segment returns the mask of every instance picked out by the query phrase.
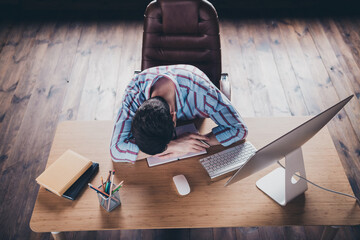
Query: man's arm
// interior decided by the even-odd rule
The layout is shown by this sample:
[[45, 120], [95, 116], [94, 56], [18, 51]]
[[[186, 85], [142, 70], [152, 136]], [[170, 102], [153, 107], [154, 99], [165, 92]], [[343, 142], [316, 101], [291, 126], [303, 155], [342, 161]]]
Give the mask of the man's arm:
[[140, 160], [153, 156], [148, 154], [147, 154], [139, 150], [136, 161], [139, 160]]
[[232, 105], [228, 99], [217, 89], [210, 90], [205, 97], [204, 107], [205, 105], [205, 111], [210, 117], [218, 126], [212, 129], [212, 134], [209, 133], [208, 136], [212, 139], [211, 143], [214, 143], [216, 138], [218, 143], [222, 144], [224, 146], [228, 146], [235, 142], [245, 139], [247, 135], [248, 130], [240, 115]]
[[[211, 139], [207, 137], [207, 136], [195, 133], [189, 133], [182, 135], [178, 138], [173, 140], [167, 145], [167, 149], [163, 152], [154, 156], [162, 158], [176, 157], [184, 155], [186, 153], [195, 152], [199, 152], [204, 150], [210, 146], [206, 144]], [[205, 143], [204, 143], [200, 141], [205, 141]]]
[[208, 141], [206, 141], [210, 146], [219, 145], [220, 145], [220, 144], [215, 135], [211, 132], [208, 133], [204, 135], [208, 138]]
[[113, 162], [129, 162], [134, 163], [138, 157], [139, 149], [137, 145], [135, 144], [133, 139], [131, 139], [131, 124], [134, 113], [127, 106], [126, 101], [126, 97], [122, 104], [118, 114], [113, 133], [110, 146], [110, 152]]

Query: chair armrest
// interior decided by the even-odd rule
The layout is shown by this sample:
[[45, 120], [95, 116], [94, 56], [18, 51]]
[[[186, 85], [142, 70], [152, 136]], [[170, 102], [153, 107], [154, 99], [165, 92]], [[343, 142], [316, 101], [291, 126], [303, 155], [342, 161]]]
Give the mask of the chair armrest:
[[220, 90], [231, 102], [231, 86], [228, 75], [227, 73], [223, 73], [221, 74], [220, 85]]

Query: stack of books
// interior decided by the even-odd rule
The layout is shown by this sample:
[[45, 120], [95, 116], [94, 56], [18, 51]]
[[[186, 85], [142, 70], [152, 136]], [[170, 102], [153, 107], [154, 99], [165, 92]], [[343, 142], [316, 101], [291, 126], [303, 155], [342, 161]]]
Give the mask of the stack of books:
[[36, 178], [37, 183], [51, 192], [55, 193], [56, 195], [64, 197], [73, 200], [77, 199], [76, 198], [83, 188], [89, 182], [92, 177], [98, 170], [99, 164], [93, 162], [81, 155], [71, 150], [68, 150], [63, 154], [43, 172], [40, 176]]

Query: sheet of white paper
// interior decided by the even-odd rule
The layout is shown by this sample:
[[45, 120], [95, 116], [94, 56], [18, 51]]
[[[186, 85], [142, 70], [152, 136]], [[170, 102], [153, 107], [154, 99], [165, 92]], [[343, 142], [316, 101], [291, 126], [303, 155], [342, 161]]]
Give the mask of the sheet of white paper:
[[[195, 156], [208, 153], [206, 151], [206, 150], [203, 151], [194, 153], [190, 153], [180, 156], [181, 157], [171, 158], [162, 159], [155, 157], [151, 157], [147, 158], [148, 163], [149, 167], [150, 167], [166, 163], [178, 160]], [[192, 123], [185, 125], [177, 127], [176, 126], [176, 130], [177, 136], [183, 135], [182, 134], [190, 132], [191, 133], [198, 133], [198, 131], [193, 123]]]

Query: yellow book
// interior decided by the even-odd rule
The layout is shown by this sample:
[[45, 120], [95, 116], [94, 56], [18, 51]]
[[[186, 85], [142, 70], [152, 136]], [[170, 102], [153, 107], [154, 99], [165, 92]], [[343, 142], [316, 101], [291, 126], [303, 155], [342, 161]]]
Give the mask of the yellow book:
[[67, 189], [88, 169], [92, 166], [92, 162], [88, 159], [78, 154], [71, 150], [68, 150], [63, 154], [42, 173], [36, 180], [39, 184], [57, 195], [62, 196]]

